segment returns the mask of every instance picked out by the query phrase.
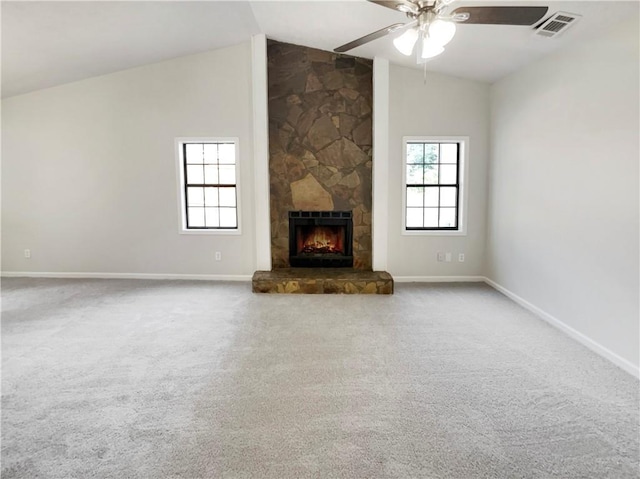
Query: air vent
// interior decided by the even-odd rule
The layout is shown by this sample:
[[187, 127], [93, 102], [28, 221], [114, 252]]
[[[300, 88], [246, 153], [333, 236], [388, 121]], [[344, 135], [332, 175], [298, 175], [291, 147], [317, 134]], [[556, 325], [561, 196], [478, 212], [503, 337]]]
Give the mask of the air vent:
[[565, 31], [579, 20], [581, 16], [576, 14], [565, 12], [557, 12], [542, 23], [536, 28], [535, 34], [541, 36], [549, 38], [556, 37]]

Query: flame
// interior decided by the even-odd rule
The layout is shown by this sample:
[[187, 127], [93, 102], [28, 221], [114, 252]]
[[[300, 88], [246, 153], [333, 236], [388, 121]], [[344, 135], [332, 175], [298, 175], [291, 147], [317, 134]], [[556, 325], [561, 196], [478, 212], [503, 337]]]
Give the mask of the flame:
[[298, 249], [300, 253], [307, 254], [325, 254], [336, 253], [343, 254], [342, 235], [342, 230], [340, 227], [322, 226], [318, 226], [308, 229], [304, 229], [298, 233]]

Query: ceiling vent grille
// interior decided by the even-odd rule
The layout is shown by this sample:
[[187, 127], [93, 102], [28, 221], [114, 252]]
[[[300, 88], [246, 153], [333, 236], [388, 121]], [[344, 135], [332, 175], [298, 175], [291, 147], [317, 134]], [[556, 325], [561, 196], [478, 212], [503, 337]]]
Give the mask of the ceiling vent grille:
[[555, 37], [566, 31], [570, 27], [576, 23], [581, 17], [580, 15], [564, 12], [557, 12], [542, 23], [536, 28], [535, 34], [541, 36], [549, 38]]

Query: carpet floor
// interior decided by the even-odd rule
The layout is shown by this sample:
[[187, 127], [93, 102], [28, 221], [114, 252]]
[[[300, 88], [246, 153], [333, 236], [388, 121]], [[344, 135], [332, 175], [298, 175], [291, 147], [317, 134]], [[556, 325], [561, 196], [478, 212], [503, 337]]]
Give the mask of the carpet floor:
[[639, 478], [639, 382], [484, 284], [397, 284], [395, 295], [252, 295], [249, 283], [122, 280], [11, 279], [2, 279], [2, 478], [143, 478], [458, 478]]

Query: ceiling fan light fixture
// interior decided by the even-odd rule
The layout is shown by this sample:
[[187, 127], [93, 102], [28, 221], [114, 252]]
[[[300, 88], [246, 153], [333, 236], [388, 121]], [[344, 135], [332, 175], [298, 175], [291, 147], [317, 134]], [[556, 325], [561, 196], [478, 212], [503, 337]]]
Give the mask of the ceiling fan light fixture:
[[407, 56], [411, 55], [414, 47], [418, 39], [419, 34], [417, 29], [411, 28], [398, 37], [394, 39], [393, 43], [397, 50], [403, 54]]
[[425, 37], [422, 42], [422, 47], [420, 57], [423, 59], [427, 59], [432, 58], [444, 52], [444, 47], [441, 45], [435, 42], [429, 37]]
[[436, 19], [429, 25], [428, 32], [430, 40], [439, 45], [444, 46], [450, 42], [453, 38], [456, 32], [456, 25], [452, 22], [439, 19]]

